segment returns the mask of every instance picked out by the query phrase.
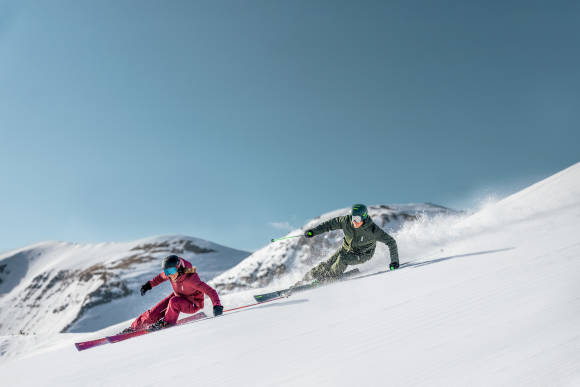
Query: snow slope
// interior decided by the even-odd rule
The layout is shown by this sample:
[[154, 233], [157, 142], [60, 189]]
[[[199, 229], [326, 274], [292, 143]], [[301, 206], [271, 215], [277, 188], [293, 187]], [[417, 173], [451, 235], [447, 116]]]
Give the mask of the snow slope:
[[[0, 365], [0, 374], [7, 385], [95, 385], [152, 386], [170, 382], [210, 386], [467, 386], [579, 386], [580, 379], [580, 163], [562, 172], [486, 208], [472, 216], [436, 219], [410, 223], [395, 234], [400, 247], [412, 245], [401, 258], [401, 262], [412, 262], [413, 266], [393, 272], [356, 279], [294, 295], [290, 298], [182, 327], [78, 353], [71, 343], [115, 331], [114, 326], [95, 334], [65, 334], [42, 350]], [[228, 308], [250, 302], [254, 289], [225, 296], [223, 300]]]

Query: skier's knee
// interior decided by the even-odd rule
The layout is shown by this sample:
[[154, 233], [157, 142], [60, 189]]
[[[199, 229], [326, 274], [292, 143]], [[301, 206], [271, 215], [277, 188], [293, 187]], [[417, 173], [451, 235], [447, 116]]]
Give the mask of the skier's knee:
[[169, 308], [180, 310], [184, 301], [181, 297], [173, 297], [169, 302]]

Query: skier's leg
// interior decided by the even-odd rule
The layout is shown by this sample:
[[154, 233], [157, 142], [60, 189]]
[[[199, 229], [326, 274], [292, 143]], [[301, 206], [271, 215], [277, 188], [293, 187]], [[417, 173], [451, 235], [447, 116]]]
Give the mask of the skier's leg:
[[174, 293], [165, 298], [152, 308], [146, 311], [137, 318], [131, 325], [131, 329], [135, 330], [139, 330], [144, 329], [158, 321], [164, 314], [168, 306], [170, 299], [174, 297]]
[[188, 314], [192, 314], [201, 309], [196, 305], [192, 303], [188, 300], [184, 298], [177, 296], [170, 299], [168, 305], [165, 315], [164, 319], [169, 325], [173, 325], [177, 322], [180, 311]]
[[331, 266], [328, 271], [328, 279], [336, 279], [340, 277], [344, 273], [348, 266], [353, 260], [352, 255], [344, 251], [338, 258]]
[[339, 278], [346, 270], [348, 266], [361, 264], [371, 259], [373, 254], [358, 255], [348, 252], [343, 252], [329, 270], [329, 277], [334, 278]]
[[305, 277], [305, 279], [313, 279], [322, 280], [326, 278], [332, 265], [338, 260], [340, 256], [343, 252], [342, 248], [337, 251], [326, 261], [322, 262], [309, 271]]

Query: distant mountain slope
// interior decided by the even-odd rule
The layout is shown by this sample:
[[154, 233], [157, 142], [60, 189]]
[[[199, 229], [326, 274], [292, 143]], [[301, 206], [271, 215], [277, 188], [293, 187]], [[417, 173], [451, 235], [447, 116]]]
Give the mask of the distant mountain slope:
[[[38, 333], [92, 331], [128, 319], [152, 305], [152, 297], [142, 297], [137, 293], [140, 285], [160, 272], [160, 259], [172, 253], [182, 256], [198, 267], [202, 278], [208, 280], [235, 265], [248, 256], [248, 252], [236, 250], [200, 239], [183, 236], [159, 236], [125, 243], [75, 244], [60, 242], [44, 242], [0, 255], [0, 333], [7, 334], [19, 333], [24, 334]], [[159, 298], [169, 290], [155, 288], [151, 293]]]
[[[330, 256], [342, 243], [343, 234], [341, 230], [329, 232], [311, 239], [299, 238], [275, 242], [257, 251], [233, 268], [225, 272], [212, 280], [211, 284], [223, 293], [245, 289], [268, 286], [285, 277], [291, 276], [296, 279], [304, 274], [309, 268]], [[394, 233], [401, 229], [406, 223], [419, 221], [438, 216], [455, 215], [460, 212], [436, 205], [428, 203], [424, 204], [388, 205], [369, 206], [369, 214], [375, 223], [389, 233]], [[300, 229], [292, 231], [289, 235], [302, 235], [304, 231], [317, 225], [323, 221], [349, 213], [350, 208], [343, 208], [322, 215], [310, 221]], [[386, 268], [389, 255], [388, 250], [382, 243], [378, 243], [375, 256], [383, 260]]]

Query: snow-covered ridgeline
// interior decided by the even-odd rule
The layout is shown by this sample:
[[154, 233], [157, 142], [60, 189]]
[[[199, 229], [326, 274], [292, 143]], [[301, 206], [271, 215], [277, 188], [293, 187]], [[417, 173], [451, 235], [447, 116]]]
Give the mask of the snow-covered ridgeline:
[[144, 282], [158, 273], [161, 258], [172, 253], [181, 255], [199, 267], [202, 278], [208, 280], [243, 260], [250, 253], [232, 249], [200, 239], [177, 235], [153, 237], [125, 243], [75, 244], [60, 242], [44, 242], [3, 254], [0, 258], [0, 333], [5, 334], [25, 334], [52, 333], [64, 331], [92, 331], [127, 319], [149, 306], [150, 300], [143, 300], [135, 290]]
[[[317, 263], [327, 258], [341, 245], [343, 235], [342, 231], [332, 231], [311, 239], [299, 238], [284, 240], [272, 243], [257, 251], [236, 266], [210, 281], [221, 293], [226, 294], [233, 291], [292, 282], [296, 280]], [[369, 214], [375, 223], [389, 233], [395, 234], [409, 223], [424, 222], [430, 219], [452, 216], [459, 216], [459, 212], [443, 207], [428, 203], [426, 204], [387, 205], [380, 205], [368, 206]], [[287, 235], [302, 235], [304, 231], [317, 225], [326, 220], [349, 213], [350, 208], [343, 208], [322, 215], [306, 223], [302, 228], [292, 231]], [[389, 253], [387, 248], [379, 242], [375, 255], [381, 262], [384, 268], [389, 261]]]

